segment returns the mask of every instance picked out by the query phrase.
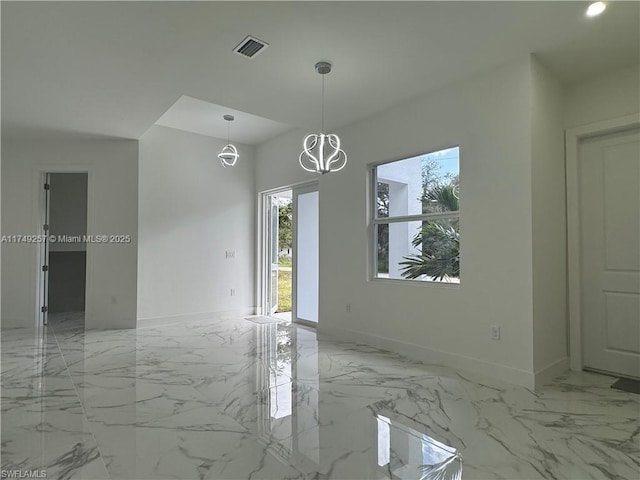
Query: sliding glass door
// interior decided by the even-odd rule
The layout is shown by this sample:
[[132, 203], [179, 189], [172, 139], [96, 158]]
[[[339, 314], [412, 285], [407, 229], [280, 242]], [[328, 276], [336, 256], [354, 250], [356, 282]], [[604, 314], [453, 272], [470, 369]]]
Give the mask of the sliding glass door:
[[261, 314], [314, 326], [318, 323], [319, 253], [319, 196], [317, 184], [303, 186], [263, 193], [261, 202], [263, 214], [261, 222], [261, 280], [260, 284]]
[[269, 254], [268, 265], [269, 263], [269, 302], [268, 313], [273, 316], [278, 310], [278, 273], [279, 275], [278, 254], [279, 244], [278, 240], [279, 236], [278, 205], [275, 196], [269, 196]]

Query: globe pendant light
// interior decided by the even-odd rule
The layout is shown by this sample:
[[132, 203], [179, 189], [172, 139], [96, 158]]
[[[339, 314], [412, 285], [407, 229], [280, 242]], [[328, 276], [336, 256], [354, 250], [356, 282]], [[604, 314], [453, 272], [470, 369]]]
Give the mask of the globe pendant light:
[[223, 167], [234, 166], [238, 160], [239, 156], [237, 149], [234, 145], [230, 143], [230, 125], [234, 118], [232, 115], [224, 115], [223, 117], [228, 123], [228, 128], [227, 143], [218, 154], [218, 158], [219, 158]]
[[339, 137], [335, 134], [326, 134], [324, 128], [324, 75], [330, 73], [332, 67], [330, 63], [326, 62], [318, 62], [315, 66], [316, 72], [322, 76], [322, 116], [321, 133], [317, 134], [310, 134], [305, 137], [303, 141], [303, 150], [299, 157], [299, 163], [304, 170], [311, 172], [324, 174], [338, 171], [344, 168], [347, 162], [347, 155], [341, 148], [341, 143]]

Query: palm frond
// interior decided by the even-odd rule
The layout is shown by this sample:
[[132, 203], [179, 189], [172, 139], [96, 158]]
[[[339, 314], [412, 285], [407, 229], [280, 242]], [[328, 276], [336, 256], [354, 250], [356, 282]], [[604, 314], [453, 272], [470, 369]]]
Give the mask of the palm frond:
[[437, 280], [442, 280], [446, 277], [459, 277], [460, 271], [459, 245], [460, 241], [459, 232], [452, 226], [443, 225], [434, 221], [430, 221], [425, 223], [419, 233], [413, 238], [412, 245], [416, 248], [421, 249], [422, 253], [405, 256], [404, 261], [400, 263], [402, 277], [409, 279], [414, 279], [427, 276]]
[[437, 185], [424, 191], [422, 196], [423, 210], [427, 213], [454, 211], [459, 211], [459, 200], [456, 194], [456, 185]]
[[462, 480], [462, 460], [459, 454], [456, 454], [437, 464], [422, 465], [419, 467], [421, 471], [421, 480]]

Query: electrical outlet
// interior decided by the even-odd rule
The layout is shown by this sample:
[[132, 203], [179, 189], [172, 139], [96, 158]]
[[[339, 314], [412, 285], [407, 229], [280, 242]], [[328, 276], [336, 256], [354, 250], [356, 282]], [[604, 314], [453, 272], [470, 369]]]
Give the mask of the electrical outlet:
[[230, 296], [232, 296], [232, 297], [236, 295], [236, 290], [235, 288], [231, 288], [230, 291]]
[[347, 313], [351, 313], [351, 305], [352, 304], [348, 303], [346, 305], [346, 311]]
[[500, 340], [500, 327], [498, 326], [491, 326], [490, 329], [490, 335], [491, 339], [496, 340]]
[[226, 251], [225, 254], [225, 258], [228, 259], [234, 259], [235, 257], [235, 251]]

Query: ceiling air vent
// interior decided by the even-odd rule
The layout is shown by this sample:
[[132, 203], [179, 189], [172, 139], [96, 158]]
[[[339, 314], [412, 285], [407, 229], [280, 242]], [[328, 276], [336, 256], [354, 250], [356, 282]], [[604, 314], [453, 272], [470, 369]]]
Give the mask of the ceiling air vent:
[[265, 49], [269, 44], [256, 38], [251, 36], [248, 36], [233, 49], [233, 51], [245, 57], [250, 58], [254, 57]]

